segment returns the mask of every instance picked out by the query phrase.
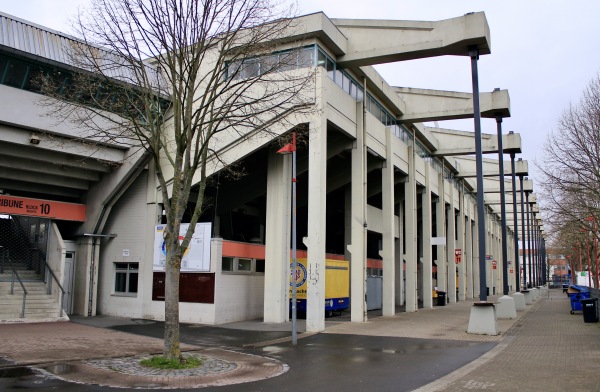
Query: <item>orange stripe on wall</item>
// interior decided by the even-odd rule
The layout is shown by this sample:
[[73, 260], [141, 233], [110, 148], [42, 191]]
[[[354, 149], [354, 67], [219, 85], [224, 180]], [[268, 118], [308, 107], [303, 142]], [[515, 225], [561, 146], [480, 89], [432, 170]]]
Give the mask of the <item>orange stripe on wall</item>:
[[[265, 245], [255, 244], [223, 240], [222, 255], [226, 257], [237, 257], [261, 259], [265, 259]], [[344, 260], [344, 256], [342, 255], [326, 253], [325, 257], [326, 259], [339, 260]], [[297, 250], [297, 258], [307, 258], [307, 251], [303, 250]], [[291, 257], [291, 250], [290, 252], [290, 259]]]

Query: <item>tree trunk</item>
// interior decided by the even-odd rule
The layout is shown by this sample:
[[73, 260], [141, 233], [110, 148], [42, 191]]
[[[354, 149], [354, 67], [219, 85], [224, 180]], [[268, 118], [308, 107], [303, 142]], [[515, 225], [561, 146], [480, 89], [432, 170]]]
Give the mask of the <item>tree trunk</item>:
[[164, 343], [164, 356], [169, 359], [179, 359], [180, 355], [179, 316], [179, 296], [180, 260], [176, 260], [177, 256], [171, 256], [167, 255], [167, 268], [165, 268], [165, 320]]

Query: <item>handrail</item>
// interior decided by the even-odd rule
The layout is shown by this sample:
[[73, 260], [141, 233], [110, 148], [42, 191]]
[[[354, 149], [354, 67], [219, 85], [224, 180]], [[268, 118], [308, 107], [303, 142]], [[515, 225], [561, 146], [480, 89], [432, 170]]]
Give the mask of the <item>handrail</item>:
[[[62, 293], [61, 297], [60, 298], [60, 317], [64, 316], [63, 315], [63, 304], [65, 292], [64, 288], [63, 288], [55, 274], [45, 260], [42, 260], [45, 266], [55, 281]], [[51, 288], [49, 283], [48, 285], [48, 294], [52, 293], [51, 292]]]
[[23, 296], [23, 300], [22, 307], [21, 318], [25, 318], [25, 307], [26, 301], [27, 291], [24, 284], [21, 279], [12, 262], [12, 261], [8, 255], [8, 250], [3, 251], [3, 258], [2, 256], [3, 263], [5, 259], [7, 259], [12, 270], [13, 274], [12, 273], [11, 290], [11, 295], [14, 295], [14, 281], [15, 275], [22, 288], [24, 293]]

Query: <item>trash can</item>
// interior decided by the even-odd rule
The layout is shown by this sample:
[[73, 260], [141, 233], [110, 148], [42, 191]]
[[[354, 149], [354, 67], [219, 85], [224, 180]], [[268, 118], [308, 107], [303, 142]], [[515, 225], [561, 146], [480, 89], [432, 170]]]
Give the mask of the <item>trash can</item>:
[[598, 298], [585, 298], [580, 300], [580, 304], [583, 312], [584, 323], [594, 323], [599, 321]]
[[437, 305], [440, 306], [445, 306], [446, 304], [446, 292], [442, 291], [437, 291]]
[[580, 300], [590, 298], [590, 292], [586, 287], [582, 286], [574, 285], [570, 285], [568, 290], [568, 294], [570, 301], [571, 305], [571, 309], [570, 313], [572, 314], [576, 311], [582, 311], [582, 306]]

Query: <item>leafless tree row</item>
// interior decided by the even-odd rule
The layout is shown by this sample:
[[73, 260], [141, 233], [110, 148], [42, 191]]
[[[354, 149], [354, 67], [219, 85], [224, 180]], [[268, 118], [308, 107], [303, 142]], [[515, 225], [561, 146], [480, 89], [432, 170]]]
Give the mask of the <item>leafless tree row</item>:
[[543, 161], [535, 163], [543, 175], [542, 183], [544, 208], [547, 213], [545, 217], [552, 229], [552, 248], [559, 249], [572, 261], [572, 271], [577, 271], [590, 269], [595, 281], [595, 287], [598, 287], [597, 267], [598, 245], [597, 233], [600, 216], [600, 76], [595, 76], [585, 89], [578, 103], [570, 105], [560, 117], [557, 128], [548, 138], [545, 144]]

